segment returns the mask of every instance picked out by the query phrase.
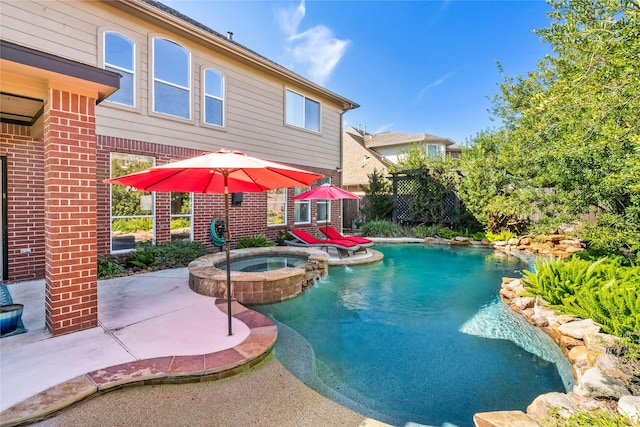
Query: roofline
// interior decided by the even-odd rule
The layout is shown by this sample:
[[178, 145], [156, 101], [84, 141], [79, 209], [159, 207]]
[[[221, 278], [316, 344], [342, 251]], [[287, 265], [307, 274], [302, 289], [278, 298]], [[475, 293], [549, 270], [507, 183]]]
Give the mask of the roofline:
[[112, 90], [107, 93], [100, 93], [96, 103], [99, 103], [120, 87], [120, 75], [114, 72], [85, 64], [33, 49], [0, 39], [0, 59], [9, 61], [47, 71], [110, 87]]
[[253, 66], [257, 65], [269, 74], [280, 78], [290, 83], [296, 84], [332, 100], [337, 103], [342, 105], [343, 111], [359, 108], [360, 105], [329, 90], [299, 75], [234, 41], [213, 30], [172, 8], [154, 0], [100, 0], [103, 2], [124, 11], [140, 17], [155, 19], [163, 26], [169, 26], [174, 32], [183, 34], [192, 39], [205, 43], [216, 50], [220, 51], [241, 62]]

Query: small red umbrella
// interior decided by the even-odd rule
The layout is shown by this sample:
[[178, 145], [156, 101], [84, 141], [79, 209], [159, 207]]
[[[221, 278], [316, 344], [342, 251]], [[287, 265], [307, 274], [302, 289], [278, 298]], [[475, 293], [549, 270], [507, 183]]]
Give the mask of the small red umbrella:
[[294, 200], [325, 200], [325, 214], [326, 222], [325, 226], [328, 227], [328, 200], [353, 199], [359, 199], [360, 196], [330, 184], [326, 183], [302, 193], [292, 198]]
[[273, 189], [306, 186], [323, 177], [323, 175], [252, 157], [238, 151], [222, 150], [215, 152], [151, 168], [144, 171], [103, 181], [112, 184], [120, 184], [147, 191], [188, 192], [225, 195], [226, 250], [227, 278], [228, 326], [230, 336], [232, 334], [231, 323], [230, 233], [229, 216], [229, 192], [260, 192]]

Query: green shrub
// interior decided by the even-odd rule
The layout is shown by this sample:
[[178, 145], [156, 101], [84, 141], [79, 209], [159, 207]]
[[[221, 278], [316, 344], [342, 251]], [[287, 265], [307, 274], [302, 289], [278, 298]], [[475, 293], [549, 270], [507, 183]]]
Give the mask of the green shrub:
[[485, 236], [487, 240], [491, 242], [502, 241], [507, 241], [512, 238], [516, 237], [516, 234], [508, 230], [504, 229], [500, 233], [496, 234], [489, 232], [487, 232]]
[[590, 318], [602, 325], [604, 332], [616, 335], [621, 337], [628, 333], [640, 330], [640, 266], [625, 267], [615, 260], [603, 258], [593, 263], [577, 258], [573, 258], [568, 261], [550, 260], [538, 260], [535, 264], [535, 273], [525, 270], [523, 279], [529, 295], [539, 295], [554, 308], [564, 313], [578, 316], [584, 319]]
[[137, 246], [135, 251], [130, 253], [127, 257], [126, 262], [127, 266], [134, 267], [141, 269], [146, 269], [154, 263], [155, 259], [153, 248], [152, 244], [142, 244]]
[[418, 238], [434, 237], [438, 234], [439, 228], [438, 226], [430, 226], [421, 225], [415, 226], [409, 229], [410, 236]]
[[452, 230], [445, 227], [440, 227], [438, 231], [438, 234], [441, 238], [446, 239], [451, 239], [459, 235], [458, 234], [458, 233]]
[[386, 220], [375, 220], [364, 223], [361, 228], [361, 232], [363, 236], [374, 237], [407, 237], [407, 233], [405, 229], [398, 225]]
[[255, 236], [247, 237], [239, 239], [235, 246], [236, 249], [248, 248], [259, 247], [270, 247], [276, 245], [263, 234], [260, 234]]
[[210, 253], [206, 246], [201, 243], [181, 240], [177, 240], [169, 243], [151, 246], [154, 256], [153, 269], [157, 270], [182, 267], [186, 266], [195, 259]]
[[481, 241], [484, 239], [486, 239], [486, 234], [483, 232], [477, 232], [473, 234], [472, 233], [471, 238], [476, 241]]
[[557, 414], [559, 407], [552, 416], [546, 420], [544, 425], [547, 427], [619, 427], [623, 426], [628, 427], [640, 427], [640, 422], [633, 421], [623, 416], [618, 414], [611, 409], [599, 409], [589, 412], [580, 410], [566, 418]]
[[98, 278], [112, 277], [121, 275], [126, 272], [125, 268], [121, 265], [113, 257], [98, 258], [98, 268], [97, 272]]

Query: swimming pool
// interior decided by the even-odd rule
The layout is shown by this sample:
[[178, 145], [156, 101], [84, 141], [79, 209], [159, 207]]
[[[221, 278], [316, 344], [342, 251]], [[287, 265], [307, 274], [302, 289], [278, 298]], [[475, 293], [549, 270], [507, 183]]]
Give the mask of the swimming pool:
[[290, 301], [255, 308], [279, 322], [279, 335], [274, 354], [285, 366], [308, 385], [325, 395], [368, 416], [393, 424], [417, 423], [426, 425], [473, 426], [473, 413], [498, 410], [524, 410], [538, 394], [553, 391], [565, 391], [573, 385], [568, 363], [550, 339], [506, 308], [497, 296], [502, 276], [517, 277], [526, 265], [522, 261], [486, 250], [412, 245], [376, 245], [385, 256], [382, 263], [359, 267], [332, 267], [328, 276], [304, 294]]

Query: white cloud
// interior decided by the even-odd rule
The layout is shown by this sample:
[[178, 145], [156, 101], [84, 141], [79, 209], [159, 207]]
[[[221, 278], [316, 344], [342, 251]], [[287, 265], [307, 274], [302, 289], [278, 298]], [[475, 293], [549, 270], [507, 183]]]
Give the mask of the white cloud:
[[419, 103], [424, 97], [429, 90], [442, 84], [449, 78], [454, 74], [450, 72], [444, 75], [432, 82], [420, 90], [420, 91], [415, 102], [415, 104]]
[[297, 32], [300, 23], [304, 17], [306, 12], [305, 1], [301, 0], [300, 4], [296, 7], [283, 8], [275, 10], [276, 18], [281, 29], [288, 37], [294, 36]]
[[321, 85], [325, 83], [344, 55], [349, 44], [350, 40], [341, 40], [335, 37], [330, 29], [323, 25], [318, 25], [304, 31], [298, 30], [306, 12], [305, 1], [301, 0], [300, 4], [294, 8], [284, 8], [276, 10], [276, 15], [280, 28], [287, 37], [287, 52], [291, 54], [292, 68], [303, 67], [307, 70], [305, 74], [313, 81]]

